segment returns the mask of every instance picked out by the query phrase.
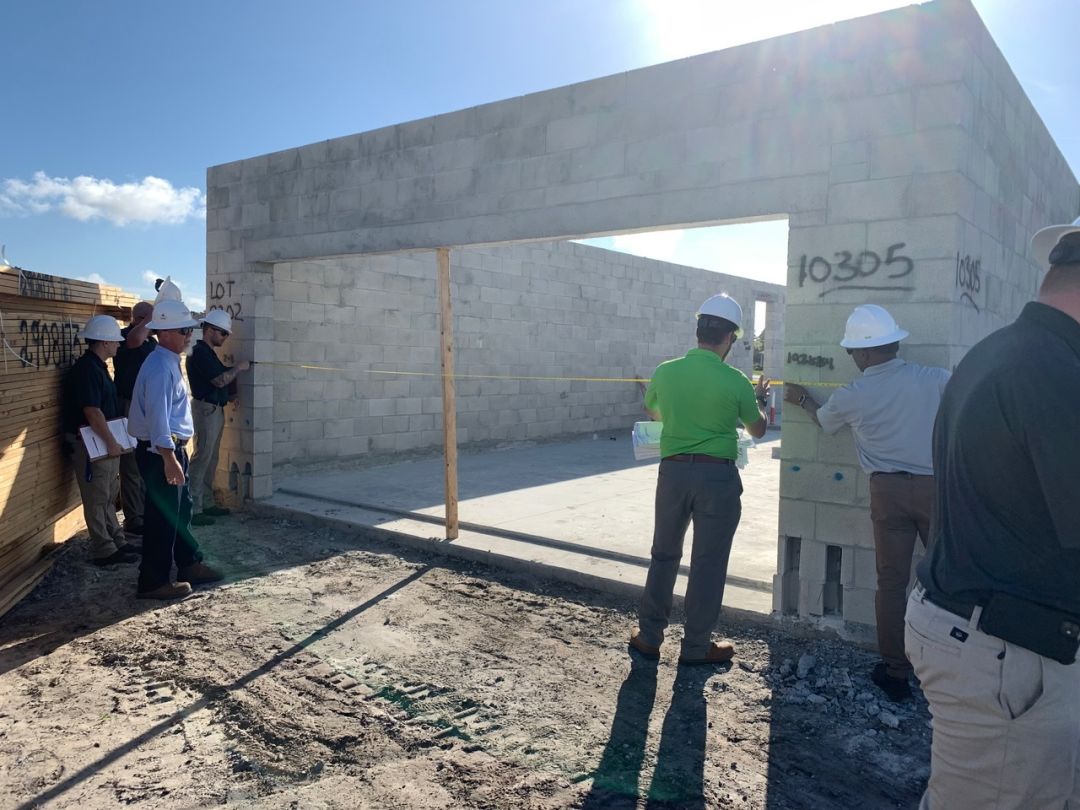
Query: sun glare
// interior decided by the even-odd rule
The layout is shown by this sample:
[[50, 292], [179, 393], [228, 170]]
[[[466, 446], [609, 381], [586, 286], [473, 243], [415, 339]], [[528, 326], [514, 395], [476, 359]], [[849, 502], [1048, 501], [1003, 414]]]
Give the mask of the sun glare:
[[660, 62], [723, 49], [742, 44], [913, 4], [894, 0], [818, 0], [814, 3], [803, 0], [762, 0], [754, 3], [719, 0], [637, 0], [644, 12], [640, 15], [646, 27], [642, 37], [649, 50], [650, 59]]

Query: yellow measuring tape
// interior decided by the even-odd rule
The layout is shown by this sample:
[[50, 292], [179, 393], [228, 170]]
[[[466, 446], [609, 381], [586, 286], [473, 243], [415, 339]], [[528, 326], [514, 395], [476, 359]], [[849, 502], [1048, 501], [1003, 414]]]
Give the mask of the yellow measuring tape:
[[[406, 376], [443, 378], [448, 376], [457, 379], [541, 381], [573, 381], [596, 382], [637, 383], [646, 384], [651, 380], [647, 378], [628, 378], [569, 376], [529, 376], [507, 375], [456, 374], [448, 375], [436, 372], [419, 372], [364, 369], [350, 369], [299, 363], [283, 362], [258, 361], [257, 365], [275, 366], [344, 373], [350, 371], [362, 373]], [[841, 387], [848, 383], [835, 383], [812, 381], [788, 381], [792, 384], [797, 384], [807, 387]], [[785, 381], [770, 378], [770, 385], [783, 386]]]

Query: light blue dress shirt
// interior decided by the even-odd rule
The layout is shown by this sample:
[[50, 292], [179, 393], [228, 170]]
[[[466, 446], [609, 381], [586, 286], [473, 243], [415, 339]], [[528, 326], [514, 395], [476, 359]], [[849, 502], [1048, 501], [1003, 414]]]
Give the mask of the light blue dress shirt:
[[834, 434], [845, 424], [851, 427], [860, 465], [865, 472], [906, 472], [918, 475], [933, 475], [932, 448], [933, 427], [943, 391], [952, 373], [941, 368], [923, 366], [897, 358], [868, 368], [855, 380], [837, 390], [817, 412], [818, 422], [826, 433]]
[[156, 447], [175, 448], [172, 436], [188, 440], [195, 434], [187, 387], [181, 373], [180, 362], [181, 356], [160, 345], [145, 360], [136, 378], [128, 419], [128, 433], [137, 439], [150, 442], [152, 451]]

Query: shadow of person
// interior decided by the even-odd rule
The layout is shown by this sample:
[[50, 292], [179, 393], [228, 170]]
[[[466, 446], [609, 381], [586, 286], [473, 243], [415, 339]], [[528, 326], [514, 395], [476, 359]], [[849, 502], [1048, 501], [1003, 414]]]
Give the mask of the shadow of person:
[[718, 673], [717, 667], [679, 665], [673, 685], [672, 700], [664, 720], [655, 769], [648, 795], [648, 808], [678, 808], [682, 810], [704, 810], [704, 768], [707, 722], [707, 706], [704, 690], [707, 680]]
[[592, 788], [580, 806], [584, 810], [595, 810], [615, 808], [636, 808], [639, 796], [639, 776], [644, 758], [650, 718], [656, 695], [657, 663], [632, 654], [630, 672], [620, 688], [609, 738], [593, 778]]

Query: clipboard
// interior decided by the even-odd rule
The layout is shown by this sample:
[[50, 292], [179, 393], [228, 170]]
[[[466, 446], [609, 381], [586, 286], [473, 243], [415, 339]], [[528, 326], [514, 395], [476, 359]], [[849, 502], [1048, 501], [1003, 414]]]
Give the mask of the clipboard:
[[[95, 461], [108, 456], [108, 451], [105, 444], [90, 426], [84, 426], [79, 429], [80, 437], [86, 449], [90, 461]], [[128, 434], [128, 421], [125, 416], [105, 422], [115, 440], [123, 447], [125, 453], [133, 451], [136, 446], [136, 439]]]

